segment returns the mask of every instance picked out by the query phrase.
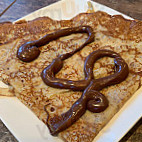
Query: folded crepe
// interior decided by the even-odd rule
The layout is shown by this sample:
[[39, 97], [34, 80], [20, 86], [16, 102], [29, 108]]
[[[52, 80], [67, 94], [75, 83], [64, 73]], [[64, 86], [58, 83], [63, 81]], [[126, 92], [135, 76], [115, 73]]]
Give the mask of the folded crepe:
[[[9, 56], [9, 50], [11, 50], [12, 49], [8, 46], [6, 45], [10, 42], [15, 42], [13, 41], [19, 38], [22, 38], [27, 35], [29, 35], [34, 38], [36, 35], [37, 34], [46, 32], [53, 31], [54, 28], [59, 28], [56, 21], [51, 20], [51, 18], [47, 17], [40, 17], [35, 20], [29, 21], [21, 20], [17, 22], [16, 21], [14, 25], [12, 22], [4, 22], [0, 23], [0, 45], [5, 44], [6, 44], [2, 49], [1, 47], [0, 56], [0, 60], [1, 64], [4, 64], [5, 59]], [[0, 88], [0, 96], [14, 96], [14, 94], [10, 87], [9, 89], [5, 88]], [[4, 78], [0, 78], [0, 79], [8, 85], [5, 79]], [[0, 69], [0, 77], [1, 75], [2, 69]], [[51, 25], [54, 25], [53, 30], [51, 26]]]
[[[41, 73], [45, 67], [47, 67], [55, 58], [64, 53], [70, 52], [77, 48], [85, 42], [88, 36], [87, 34], [81, 33], [74, 34], [54, 40], [45, 45], [40, 47], [41, 53], [37, 59], [29, 63], [23, 62], [16, 57], [18, 48], [25, 43], [29, 41], [37, 40], [45, 35], [64, 28], [81, 26], [82, 25], [92, 27], [95, 35], [95, 41], [85, 46], [83, 49], [64, 61], [63, 67], [56, 75], [57, 78], [63, 78], [73, 80], [79, 80], [84, 79], [84, 62], [87, 56], [94, 51], [100, 49], [108, 49], [119, 53], [129, 66], [129, 74], [125, 81], [120, 83], [103, 89], [100, 92], [106, 96], [109, 101], [109, 107], [104, 111], [100, 113], [93, 113], [88, 111], [77, 121], [71, 126], [65, 130], [59, 133], [59, 136], [65, 141], [91, 142], [100, 131], [108, 122], [120, 109], [129, 98], [141, 87], [142, 77], [142, 22], [134, 20], [125, 20], [121, 15], [111, 16], [104, 12], [98, 11], [100, 12], [88, 13], [82, 13], [70, 20], [55, 21], [46, 17], [35, 19], [34, 21], [15, 24], [6, 23], [1, 25], [0, 30], [0, 44], [1, 42], [0, 51], [1, 57], [0, 64], [0, 72], [2, 80], [9, 86], [18, 99], [22, 102], [34, 112], [40, 120], [47, 124], [47, 114], [49, 127], [53, 122], [54, 118], [59, 116], [69, 110], [75, 101], [81, 97], [83, 91], [74, 91], [67, 89], [59, 89], [48, 86], [44, 83], [41, 77]], [[110, 75], [114, 73], [114, 59], [107, 57], [105, 57], [98, 60], [94, 65], [93, 71], [95, 79]]]

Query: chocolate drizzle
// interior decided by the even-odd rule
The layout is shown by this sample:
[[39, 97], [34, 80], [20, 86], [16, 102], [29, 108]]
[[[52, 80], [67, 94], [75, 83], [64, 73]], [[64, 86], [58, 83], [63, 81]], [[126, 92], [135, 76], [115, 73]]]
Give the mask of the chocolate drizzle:
[[[120, 55], [115, 52], [108, 50], [102, 49], [104, 50], [97, 50], [93, 52], [86, 58], [84, 68], [85, 78], [84, 80], [76, 81], [69, 80], [65, 79], [59, 79], [55, 77], [55, 73], [56, 74], [60, 71], [63, 66], [63, 61], [82, 49], [85, 46], [90, 43], [94, 41], [94, 35], [93, 30], [91, 27], [87, 26], [79, 26], [81, 27], [63, 29], [46, 35], [42, 38], [38, 40], [29, 42], [26, 43], [19, 48], [17, 52], [17, 57], [21, 60], [25, 62], [30, 62], [34, 60], [39, 56], [40, 52], [41, 51], [37, 48], [44, 45], [51, 41], [56, 39], [60, 37], [69, 35], [73, 33], [87, 33], [88, 35], [86, 42], [76, 49], [71, 52], [64, 54], [61, 55], [52, 61], [53, 62], [42, 71], [41, 76], [45, 84], [52, 87], [56, 88], [69, 89], [76, 91], [83, 91], [83, 93], [81, 97], [76, 101], [68, 111], [60, 116], [56, 117], [53, 118], [51, 124], [49, 118], [47, 120], [47, 124], [49, 128], [52, 135], [55, 135], [69, 127], [83, 115], [87, 109], [92, 112], [94, 113], [98, 113], [103, 111], [107, 108], [109, 103], [108, 102], [107, 98], [102, 94], [99, 91], [108, 86], [117, 84], [125, 80], [128, 75], [129, 71], [128, 66], [124, 60], [122, 59]], [[110, 57], [114, 58], [115, 66], [115, 73], [112, 75], [105, 77], [97, 79], [95, 79], [93, 75], [93, 71], [94, 63], [99, 59], [103, 57]]]
[[39, 56], [40, 52], [41, 51], [37, 48], [43, 46], [44, 46], [44, 45], [49, 43], [51, 41], [59, 38], [60, 37], [67, 36], [73, 33], [88, 33], [88, 37], [89, 36], [85, 43], [77, 49], [71, 52], [66, 54], [60, 55], [62, 59], [63, 60], [70, 57], [71, 56], [80, 50], [85, 46], [90, 43], [94, 41], [94, 36], [93, 29], [91, 27], [87, 26], [82, 26], [73, 28], [62, 29], [58, 31], [53, 32], [53, 33], [45, 35], [45, 36], [38, 40], [28, 42], [24, 44], [20, 47], [19, 48], [17, 52], [17, 57], [21, 60], [25, 62], [30, 62], [34, 60]]
[[[106, 97], [102, 94], [99, 91], [108, 86], [117, 84], [121, 82], [126, 79], [127, 76], [129, 71], [126, 63], [120, 56], [120, 55], [112, 51], [103, 49], [105, 50], [97, 50], [93, 52], [86, 58], [84, 68], [85, 76], [85, 80], [77, 81], [68, 80], [64, 79], [59, 79], [55, 78], [55, 74], [62, 68], [63, 62], [60, 58], [62, 57], [60, 57], [56, 58], [49, 66], [44, 69], [41, 76], [44, 82], [49, 86], [57, 88], [62, 88], [74, 90], [84, 90], [84, 91], [80, 99], [78, 99], [66, 113], [62, 114], [60, 119], [54, 118], [58, 120], [52, 122], [51, 126], [48, 124], [50, 131], [52, 135], [58, 134], [60, 131], [64, 130], [70, 126], [76, 121], [85, 113], [86, 109], [94, 113], [98, 113], [104, 111], [108, 106], [108, 101]], [[115, 61], [114, 59], [116, 69], [114, 74], [109, 76], [97, 79], [94, 79], [93, 72], [93, 68], [94, 64], [99, 58], [106, 57], [106, 56], [115, 58]]]

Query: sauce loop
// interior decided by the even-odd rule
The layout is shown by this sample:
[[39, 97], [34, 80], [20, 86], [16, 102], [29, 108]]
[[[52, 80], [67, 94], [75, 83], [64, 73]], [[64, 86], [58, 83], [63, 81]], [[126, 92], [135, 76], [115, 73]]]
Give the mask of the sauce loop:
[[44, 45], [49, 43], [51, 41], [59, 38], [65, 36], [67, 36], [73, 33], [86, 33], [88, 34], [88, 38], [84, 44], [77, 49], [69, 53], [62, 55], [61, 56], [62, 60], [63, 60], [70, 57], [71, 56], [75, 53], [82, 49], [85, 46], [90, 43], [94, 41], [94, 36], [93, 29], [91, 27], [87, 26], [81, 26], [79, 27], [63, 29], [54, 32], [46, 35], [40, 39], [38, 40], [28, 42], [19, 47], [19, 49], [17, 51], [17, 57], [21, 60], [25, 62], [30, 62], [34, 60], [39, 56], [40, 52], [41, 51], [37, 48], [43, 46], [44, 46]]
[[[85, 79], [83, 80], [75, 81], [64, 79], [59, 79], [55, 77], [55, 73], [56, 74], [60, 71], [63, 66], [63, 61], [82, 49], [85, 46], [90, 43], [94, 41], [94, 35], [93, 30], [91, 27], [87, 26], [79, 26], [81, 27], [69, 28], [60, 30], [46, 35], [42, 38], [38, 40], [25, 43], [20, 47], [19, 48], [17, 52], [17, 57], [21, 60], [25, 62], [30, 62], [34, 60], [39, 56], [40, 52], [41, 51], [37, 48], [44, 45], [51, 41], [56, 39], [60, 37], [69, 35], [73, 33], [87, 33], [88, 37], [85, 43], [83, 44], [78, 48], [69, 53], [63, 54], [53, 60], [51, 64], [44, 69], [41, 74], [42, 79], [46, 85], [56, 88], [66, 89], [70, 89], [76, 91], [83, 91], [82, 95], [72, 106], [66, 113], [64, 113], [60, 116], [52, 118], [52, 122], [51, 123], [48, 117], [47, 121], [47, 124], [49, 128], [52, 135], [55, 135], [69, 127], [83, 115], [87, 109], [92, 112], [94, 113], [98, 113], [103, 111], [107, 108], [109, 103], [108, 102], [107, 98], [102, 94], [99, 91], [108, 86], [117, 84], [125, 80], [128, 75], [129, 71], [128, 66], [124, 60], [122, 59], [120, 55], [115, 52], [108, 50], [104, 49], [100, 50], [97, 50], [93, 52], [86, 58], [84, 67]], [[94, 63], [99, 59], [103, 57], [110, 57], [114, 58], [115, 66], [115, 73], [106, 77], [101, 78], [97, 79], [94, 78], [93, 71]]]
[[[99, 91], [108, 86], [117, 84], [121, 82], [126, 79], [127, 76], [129, 71], [126, 63], [120, 56], [120, 55], [112, 51], [104, 49], [101, 50], [97, 50], [93, 52], [86, 58], [84, 68], [85, 76], [85, 80], [75, 81], [63, 79], [59, 79], [55, 77], [55, 74], [61, 69], [63, 65], [63, 61], [59, 57], [53, 60], [53, 61], [49, 66], [44, 69], [41, 75], [42, 78], [45, 83], [49, 86], [57, 88], [61, 88], [75, 90], [79, 91], [84, 90], [83, 94], [82, 95], [72, 106], [67, 112], [61, 115], [61, 117], [57, 118], [56, 117], [52, 119], [52, 123], [50, 126], [48, 121], [48, 126], [52, 135], [55, 135], [69, 127], [83, 115], [87, 109], [92, 112], [94, 113], [98, 113], [104, 111], [108, 106], [108, 101], [106, 97], [102, 94]], [[116, 69], [114, 74], [109, 76], [97, 79], [94, 79], [93, 72], [94, 63], [100, 58], [105, 57], [111, 57], [116, 59], [114, 60]]]

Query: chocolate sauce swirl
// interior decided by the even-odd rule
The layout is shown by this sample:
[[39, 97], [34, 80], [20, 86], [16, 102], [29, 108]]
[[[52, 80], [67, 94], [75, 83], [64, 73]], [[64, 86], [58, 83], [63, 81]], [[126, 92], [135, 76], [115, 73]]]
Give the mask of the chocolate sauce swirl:
[[49, 43], [51, 41], [59, 38], [60, 37], [67, 36], [74, 33], [86, 33], [88, 34], [88, 38], [84, 44], [77, 49], [69, 53], [62, 55], [61, 56], [62, 60], [63, 60], [70, 57], [71, 56], [75, 53], [82, 49], [85, 46], [90, 43], [94, 41], [94, 36], [93, 29], [91, 27], [87, 26], [81, 26], [79, 27], [63, 29], [56, 31], [52, 33], [46, 35], [40, 39], [38, 40], [28, 42], [19, 47], [19, 49], [17, 51], [17, 57], [21, 60], [25, 62], [30, 62], [34, 60], [39, 56], [40, 52], [41, 51], [37, 48], [43, 46], [44, 46], [44, 45]]
[[[63, 61], [59, 57], [54, 60], [53, 61], [49, 66], [44, 69], [41, 76], [44, 82], [49, 86], [57, 88], [62, 88], [74, 90], [84, 90], [84, 91], [80, 99], [77, 100], [67, 112], [61, 115], [61, 117], [57, 118], [56, 117], [52, 119], [52, 123], [50, 126], [48, 121], [48, 124], [49, 128], [52, 135], [55, 135], [69, 127], [83, 115], [87, 109], [92, 112], [94, 113], [98, 113], [104, 111], [108, 106], [108, 101], [106, 97], [102, 94], [99, 91], [108, 86], [117, 84], [125, 80], [129, 72], [128, 67], [128, 66], [124, 60], [120, 57], [120, 55], [114, 52], [109, 50], [104, 49], [102, 50], [97, 50], [93, 52], [86, 58], [84, 67], [85, 79], [80, 81], [75, 81], [63, 79], [59, 79], [55, 77], [55, 74], [60, 70], [63, 65]], [[94, 63], [99, 59], [103, 57], [110, 57], [114, 58], [115, 66], [115, 73], [106, 77], [101, 78], [97, 79], [94, 79], [93, 72]]]
[[[49, 128], [52, 135], [55, 135], [64, 130], [70, 126], [75, 122], [84, 114], [86, 110], [88, 110], [94, 113], [98, 113], [103, 111], [107, 108], [109, 103], [108, 102], [107, 98], [102, 94], [99, 91], [108, 86], [117, 84], [125, 80], [128, 75], [129, 71], [128, 66], [124, 60], [122, 59], [120, 55], [115, 52], [108, 50], [103, 49], [101, 50], [97, 50], [93, 52], [86, 58], [84, 67], [85, 79], [83, 80], [75, 81], [64, 79], [59, 79], [54, 76], [60, 71], [63, 66], [63, 61], [82, 49], [85, 46], [90, 43], [94, 41], [94, 35], [93, 30], [91, 27], [87, 26], [79, 26], [81, 27], [69, 28], [60, 30], [46, 35], [42, 38], [38, 40], [25, 43], [20, 47], [19, 48], [17, 52], [17, 57], [21, 60], [25, 62], [30, 62], [34, 60], [39, 56], [40, 52], [41, 51], [37, 48], [44, 45], [51, 41], [56, 39], [60, 37], [69, 35], [73, 33], [87, 33], [88, 35], [86, 42], [76, 49], [71, 52], [63, 54], [53, 60], [51, 64], [44, 69], [41, 74], [41, 77], [45, 84], [54, 88], [69, 89], [76, 91], [83, 91], [83, 93], [81, 97], [76, 101], [68, 111], [60, 116], [52, 118], [52, 122], [51, 123], [48, 117], [47, 121], [47, 125]], [[115, 68], [115, 73], [106, 77], [101, 78], [97, 79], [94, 78], [93, 71], [94, 63], [99, 59], [103, 57], [110, 57], [114, 58]]]

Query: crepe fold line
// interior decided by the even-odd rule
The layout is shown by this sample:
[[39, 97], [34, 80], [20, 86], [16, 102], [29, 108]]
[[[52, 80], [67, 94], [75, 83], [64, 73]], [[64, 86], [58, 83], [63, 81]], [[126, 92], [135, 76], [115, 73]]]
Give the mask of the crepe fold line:
[[[57, 89], [45, 85], [40, 76], [43, 69], [53, 61], [58, 55], [69, 52], [79, 47], [86, 40], [87, 36], [86, 34], [74, 34], [52, 41], [44, 46], [40, 47], [41, 53], [37, 59], [30, 63], [25, 63], [19, 60], [16, 56], [17, 49], [25, 42], [38, 39], [47, 34], [57, 30], [69, 27], [74, 27], [83, 25], [87, 25], [93, 28], [95, 36], [95, 41], [84, 48], [70, 58], [64, 61], [64, 66], [56, 76], [59, 78], [64, 78], [72, 80], [79, 80], [84, 79], [84, 62], [87, 56], [92, 52], [98, 49], [110, 49], [120, 54], [125, 60], [129, 67], [130, 72], [126, 80], [119, 84], [105, 88], [101, 92], [109, 99], [109, 107], [104, 112], [98, 113], [92, 113], [88, 111], [75, 123], [70, 127], [58, 135], [60, 137], [65, 141], [72, 142], [91, 142], [100, 131], [108, 122], [120, 109], [129, 98], [141, 87], [142, 77], [142, 22], [135, 20], [125, 20], [121, 15], [112, 16], [100, 11], [99, 12], [89, 13], [83, 13], [78, 15], [70, 20], [55, 21], [47, 17], [39, 18], [28, 22], [26, 21], [14, 24], [10, 23], [3, 23], [0, 27], [0, 44], [1, 42], [0, 51], [0, 72], [2, 80], [12, 88], [15, 95], [41, 119], [45, 124], [47, 120], [47, 115], [43, 106], [49, 113], [49, 118], [48, 123], [50, 126], [53, 122], [54, 118], [69, 110], [72, 105], [82, 94], [82, 92], [76, 92], [66, 89]], [[95, 62], [93, 71], [95, 78], [103, 77], [114, 73], [114, 59], [105, 57]]]

